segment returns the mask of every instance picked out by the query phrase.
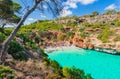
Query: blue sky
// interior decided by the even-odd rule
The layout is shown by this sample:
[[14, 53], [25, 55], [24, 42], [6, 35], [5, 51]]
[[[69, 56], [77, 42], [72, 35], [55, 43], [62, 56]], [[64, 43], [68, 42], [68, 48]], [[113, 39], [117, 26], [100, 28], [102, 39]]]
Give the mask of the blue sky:
[[[81, 16], [87, 14], [89, 14], [93, 12], [94, 11], [99, 11], [97, 12], [102, 13], [108, 10], [114, 9], [118, 9], [120, 8], [119, 4], [120, 6], [120, 0], [65, 0], [64, 4], [63, 2], [64, 8], [63, 14], [62, 12], [61, 14], [62, 18], [64, 16], [74, 16], [72, 15]], [[51, 12], [46, 11], [47, 9], [46, 5], [45, 7], [44, 5], [45, 12], [44, 14], [37, 10], [30, 15], [27, 19], [25, 23], [26, 24], [28, 24], [37, 20], [52, 19], [53, 19], [53, 16], [49, 13]], [[18, 2], [23, 6], [23, 8], [28, 5], [32, 6], [33, 2], [32, 4], [32, 0], [12, 0]]]

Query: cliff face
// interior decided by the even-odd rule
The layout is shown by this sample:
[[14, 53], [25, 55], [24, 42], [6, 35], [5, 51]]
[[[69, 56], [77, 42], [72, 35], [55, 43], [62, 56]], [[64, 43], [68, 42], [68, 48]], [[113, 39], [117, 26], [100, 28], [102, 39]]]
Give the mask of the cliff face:
[[[116, 13], [117, 14], [103, 14], [95, 16], [87, 16], [69, 17], [61, 18], [57, 20], [45, 22], [38, 22], [34, 24], [34, 29], [30, 29], [32, 33], [33, 34], [29, 34], [28, 37], [35, 41], [38, 46], [41, 47], [45, 48], [50, 46], [54, 47], [59, 46], [63, 46], [67, 44], [65, 43], [69, 41], [69, 43], [79, 47], [82, 48], [86, 49], [90, 49], [101, 50], [101, 48], [109, 51], [114, 50], [120, 52], [120, 15]], [[41, 31], [42, 29], [42, 33]]]
[[[62, 19], [62, 21], [59, 20], [59, 22], [57, 21], [55, 22], [61, 23], [65, 24], [65, 23], [69, 24], [69, 27], [72, 26], [72, 23], [77, 23], [77, 24], [74, 31], [73, 32], [73, 27], [71, 28], [72, 30], [73, 34], [74, 32], [74, 36], [73, 38], [69, 38], [69, 42], [72, 44], [81, 48], [89, 49], [104, 49], [106, 49], [101, 51], [111, 53], [113, 54], [118, 53], [120, 52], [120, 36], [119, 38], [120, 34], [120, 15], [118, 14], [104, 14], [102, 15], [91, 17], [84, 17], [86, 16], [77, 17], [77, 19], [73, 18], [69, 19]], [[71, 30], [67, 30], [70, 31], [71, 31]], [[115, 52], [112, 51], [117, 51]], [[101, 50], [97, 50], [99, 51]], [[112, 52], [109, 52], [110, 51]]]
[[[50, 46], [54, 47], [61, 46], [65, 46], [66, 44], [66, 42], [68, 42], [72, 45], [74, 45], [81, 48], [88, 49], [94, 49], [98, 51], [101, 51], [101, 48], [106, 50], [102, 50], [102, 52], [105, 52], [115, 54], [117, 51], [117, 54], [120, 50], [120, 43], [118, 40], [117, 42], [113, 41], [115, 37], [114, 36], [110, 36], [108, 40], [110, 41], [105, 43], [104, 43], [100, 40], [98, 38], [98, 34], [94, 33], [95, 34], [90, 34], [90, 35], [84, 38], [79, 35], [81, 32], [77, 32], [76, 30], [76, 32], [72, 31], [73, 37], [69, 37], [68, 39], [65, 39], [67, 36], [66, 32], [68, 32], [71, 30], [67, 28], [62, 28], [65, 30], [61, 31], [51, 30], [49, 31], [38, 39], [43, 40], [44, 40], [44, 43], [39, 42], [38, 45], [40, 47], [41, 47], [45, 48]], [[89, 33], [94, 31], [91, 31], [91, 30], [87, 28], [86, 31], [84, 31], [85, 34], [87, 30], [88, 34]], [[39, 34], [38, 35], [36, 31], [33, 38], [33, 36], [31, 36], [32, 39], [36, 39], [34, 38], [36, 34], [37, 37]], [[96, 31], [101, 31], [103, 29], [99, 29]], [[113, 52], [113, 50], [116, 50], [116, 52]], [[95, 32], [96, 30], [97, 29], [93, 29]], [[118, 31], [115, 32], [118, 34]], [[114, 28], [115, 30], [117, 29], [115, 28]]]

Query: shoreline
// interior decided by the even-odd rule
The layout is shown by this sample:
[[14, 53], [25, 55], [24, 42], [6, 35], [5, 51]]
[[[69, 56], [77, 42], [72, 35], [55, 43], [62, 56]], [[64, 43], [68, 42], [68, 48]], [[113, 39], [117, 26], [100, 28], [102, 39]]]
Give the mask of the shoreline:
[[47, 53], [53, 53], [51, 52], [61, 50], [64, 51], [62, 50], [75, 47], [77, 46], [72, 45], [70, 46], [62, 46], [52, 47], [48, 47], [43, 50]]
[[103, 53], [114, 55], [120, 55], [120, 52], [116, 50], [112, 49], [108, 48], [110, 49], [106, 49], [101, 47], [94, 47], [93, 49], [83, 48], [80, 47], [69, 43], [67, 41], [65, 44], [60, 46], [61, 45], [56, 46], [58, 45], [54, 46], [52, 45], [47, 47], [44, 49], [46, 53], [52, 53], [54, 51], [62, 50], [74, 47], [76, 47], [87, 50], [92, 50], [97, 51]]

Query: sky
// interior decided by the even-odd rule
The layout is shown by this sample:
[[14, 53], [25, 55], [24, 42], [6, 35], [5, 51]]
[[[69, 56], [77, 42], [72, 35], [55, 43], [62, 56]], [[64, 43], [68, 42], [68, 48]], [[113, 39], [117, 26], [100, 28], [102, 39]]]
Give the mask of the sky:
[[[62, 11], [60, 17], [69, 16], [75, 16], [73, 15], [78, 16], [80, 16], [88, 14], [90, 14], [94, 11], [98, 11], [99, 13], [103, 13], [108, 10], [112, 10], [114, 9], [119, 10], [120, 8], [120, 0], [63, 0], [65, 1], [61, 4], [64, 6], [63, 13]], [[49, 12], [51, 11], [47, 11], [48, 9], [46, 8], [48, 8], [45, 4], [44, 6], [45, 12], [43, 13], [38, 10], [34, 11], [27, 19], [24, 24], [28, 24], [34, 22], [38, 20], [54, 19], [53, 15]], [[28, 5], [32, 6], [33, 5], [32, 0], [14, 0], [12, 1], [19, 2], [23, 7], [23, 9]], [[20, 10], [22, 11], [26, 12], [24, 10]]]

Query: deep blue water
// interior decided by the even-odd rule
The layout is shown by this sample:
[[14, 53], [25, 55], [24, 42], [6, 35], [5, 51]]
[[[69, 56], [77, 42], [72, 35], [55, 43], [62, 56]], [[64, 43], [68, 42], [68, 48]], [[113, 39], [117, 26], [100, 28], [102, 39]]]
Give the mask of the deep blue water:
[[73, 48], [68, 48], [61, 50], [55, 51], [51, 53], [48, 54], [50, 59], [55, 60], [62, 66], [65, 67], [63, 66], [67, 66], [69, 67], [74, 66], [81, 69], [85, 71], [85, 73], [90, 73], [93, 78], [96, 79], [120, 79], [120, 56], [117, 56], [103, 53], [91, 50], [86, 50], [75, 47], [74, 48], [72, 47]]

